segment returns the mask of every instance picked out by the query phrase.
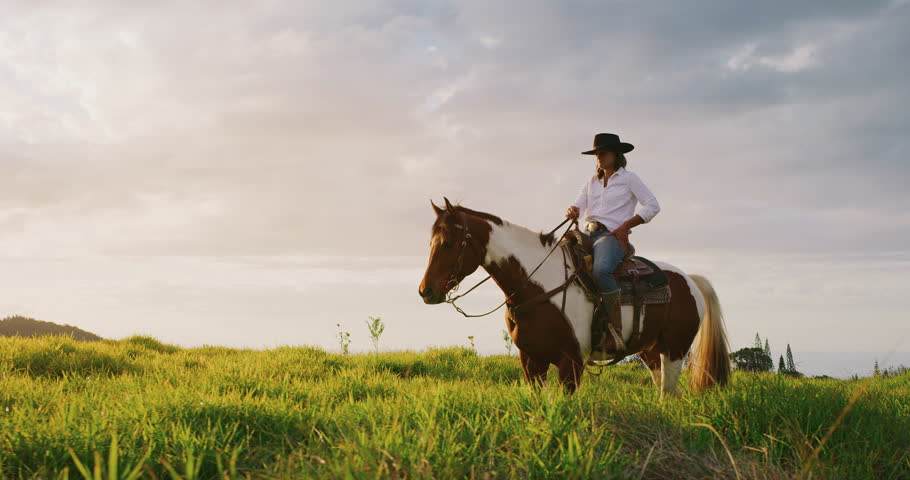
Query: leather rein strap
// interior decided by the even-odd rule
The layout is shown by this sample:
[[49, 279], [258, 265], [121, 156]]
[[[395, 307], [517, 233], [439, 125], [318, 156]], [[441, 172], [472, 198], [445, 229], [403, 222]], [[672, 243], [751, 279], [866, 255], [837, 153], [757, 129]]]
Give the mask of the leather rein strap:
[[[534, 274], [560, 245], [561, 241], [574, 225], [577, 230], [578, 222], [574, 219], [566, 219], [549, 232], [546, 236], [552, 236], [560, 228], [571, 220], [571, 224], [559, 239], [554, 239], [554, 246], [528, 276], [523, 285], [508, 295], [504, 301], [493, 309], [485, 313], [472, 315], [465, 312], [455, 304], [455, 301], [465, 296], [492, 277], [489, 275], [462, 294], [453, 297], [452, 294], [458, 290], [460, 282], [457, 278], [462, 266], [464, 251], [468, 246], [471, 235], [462, 214], [462, 225], [455, 224], [456, 229], [461, 229], [464, 233], [461, 244], [461, 251], [457, 260], [455, 268], [446, 286], [454, 282], [454, 286], [447, 291], [445, 303], [451, 304], [453, 308], [464, 316], [470, 318], [487, 316], [495, 312], [508, 303], [514, 295], [527, 286]], [[510, 311], [514, 312], [518, 309], [565, 291], [571, 283], [568, 279], [564, 284], [551, 291], [535, 297], [514, 307], [510, 307]], [[574, 273], [570, 279], [574, 280], [576, 274]], [[565, 297], [563, 303], [563, 314], [564, 312]], [[474, 248], [472, 242], [470, 247]]]

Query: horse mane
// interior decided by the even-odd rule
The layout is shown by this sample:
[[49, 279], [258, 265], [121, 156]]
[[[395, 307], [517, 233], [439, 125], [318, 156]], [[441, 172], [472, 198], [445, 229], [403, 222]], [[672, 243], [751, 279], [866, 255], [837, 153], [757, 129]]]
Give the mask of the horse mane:
[[[457, 211], [481, 218], [489, 221], [501, 227], [505, 223], [501, 217], [492, 214], [471, 209], [458, 204], [453, 205]], [[551, 246], [555, 240], [555, 235], [552, 233], [547, 233], [539, 232], [539, 240], [542, 246]], [[510, 222], [508, 223], [515, 225], [517, 225]], [[526, 227], [521, 227], [526, 229]]]
[[460, 205], [455, 205], [455, 208], [458, 210], [471, 215], [479, 217], [492, 222], [500, 226], [502, 226], [504, 222], [501, 218], [495, 215], [489, 213], [483, 212], [478, 211], [467, 208]]

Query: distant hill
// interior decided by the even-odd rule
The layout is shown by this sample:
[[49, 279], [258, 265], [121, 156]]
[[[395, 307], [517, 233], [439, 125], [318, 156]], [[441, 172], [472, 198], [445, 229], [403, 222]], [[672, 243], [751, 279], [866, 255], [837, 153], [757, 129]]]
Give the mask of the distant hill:
[[75, 340], [86, 341], [95, 341], [102, 340], [102, 338], [94, 334], [70, 325], [62, 325], [21, 316], [12, 316], [0, 320], [0, 336], [17, 336], [30, 337], [46, 335], [65, 335], [72, 336]]

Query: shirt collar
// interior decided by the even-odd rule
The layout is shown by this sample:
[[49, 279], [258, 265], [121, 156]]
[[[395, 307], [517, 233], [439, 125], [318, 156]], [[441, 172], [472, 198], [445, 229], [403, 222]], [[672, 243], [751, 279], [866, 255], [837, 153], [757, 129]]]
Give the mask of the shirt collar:
[[[615, 171], [614, 174], [620, 176], [626, 171], [624, 167], [621, 167]], [[592, 176], [592, 181], [597, 181], [598, 179], [596, 174]]]

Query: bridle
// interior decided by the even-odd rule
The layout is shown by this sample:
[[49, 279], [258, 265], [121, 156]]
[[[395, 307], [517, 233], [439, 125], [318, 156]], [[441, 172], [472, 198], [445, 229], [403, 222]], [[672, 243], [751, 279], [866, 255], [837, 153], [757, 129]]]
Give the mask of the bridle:
[[[470, 232], [463, 212], [459, 212], [463, 224], [454, 223], [453, 227], [463, 232], [460, 244], [460, 251], [454, 268], [450, 276], [443, 286], [443, 290], [446, 296], [446, 302], [450, 303], [454, 306], [453, 300], [465, 295], [491, 277], [489, 276], [466, 292], [462, 295], [452, 298], [451, 294], [458, 290], [460, 282], [457, 278], [462, 269], [465, 251], [466, 251], [472, 236]], [[478, 253], [472, 241], [469, 246]]]
[[[459, 212], [462, 224], [455, 223], [454, 227], [464, 232], [460, 243], [460, 252], [451, 275], [444, 285], [446, 298], [444, 302], [452, 305], [456, 311], [469, 318], [486, 316], [495, 312], [508, 303], [514, 295], [526, 287], [534, 274], [560, 245], [561, 241], [574, 225], [577, 229], [577, 220], [567, 218], [546, 235], [551, 236], [571, 219], [572, 223], [558, 239], [554, 239], [553, 246], [547, 254], [532, 271], [522, 285], [509, 294], [503, 302], [491, 310], [485, 313], [472, 315], [465, 312], [454, 302], [465, 296], [492, 277], [489, 275], [462, 294], [453, 296], [460, 286], [460, 282], [457, 278], [461, 271], [463, 264], [464, 254], [469, 245], [477, 252], [473, 242], [469, 242], [472, 238], [463, 212]], [[574, 278], [574, 273], [571, 279], [567, 278], [566, 283], [554, 290], [545, 294], [549, 296], [560, 291], [564, 291]], [[519, 309], [523, 306], [538, 299], [534, 298], [522, 304], [510, 307], [514, 311]], [[445, 289], [451, 285], [451, 289]]]

